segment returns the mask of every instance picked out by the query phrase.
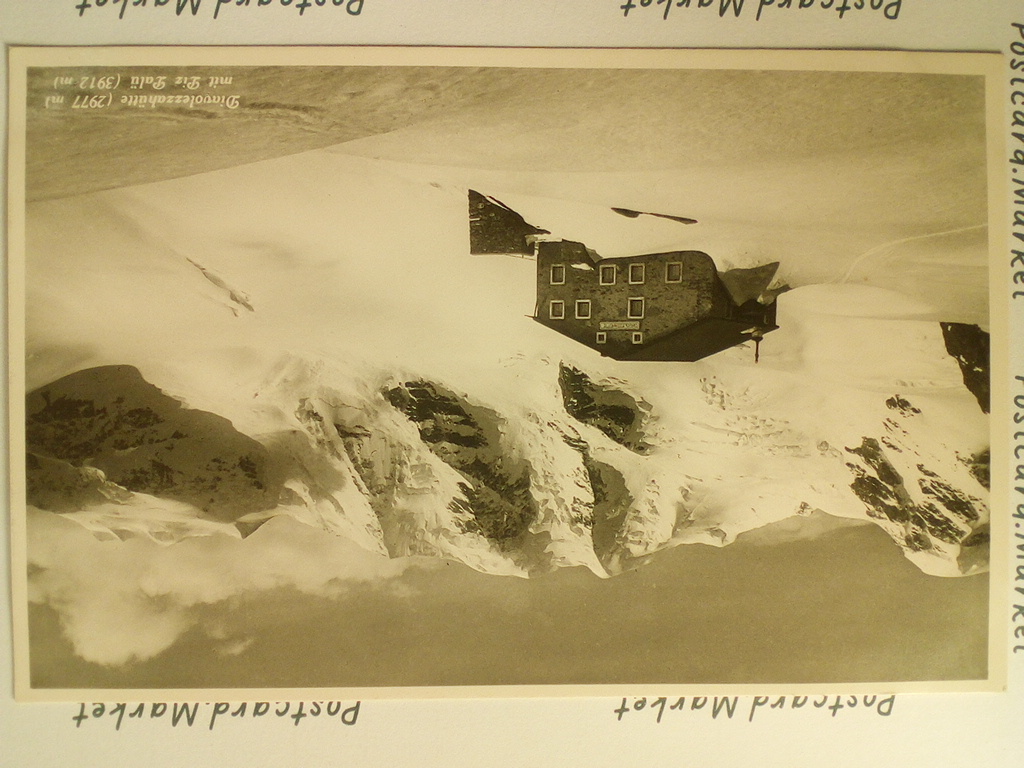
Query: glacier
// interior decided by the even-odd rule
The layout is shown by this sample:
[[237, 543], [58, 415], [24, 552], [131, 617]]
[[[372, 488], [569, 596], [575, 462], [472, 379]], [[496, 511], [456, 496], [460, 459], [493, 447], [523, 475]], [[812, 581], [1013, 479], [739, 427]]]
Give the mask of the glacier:
[[[813, 537], [826, 519], [881, 527], [914, 566], [934, 576], [955, 577], [987, 571], [988, 494], [983, 469], [990, 423], [945, 345], [942, 322], [973, 322], [960, 296], [926, 287], [903, 292], [877, 276], [883, 268], [902, 269], [899, 249], [872, 266], [871, 280], [800, 281], [811, 270], [798, 251], [781, 261], [793, 289], [778, 297], [778, 329], [763, 343], [757, 364], [752, 348], [737, 347], [696, 363], [626, 363], [605, 358], [533, 323], [534, 264], [526, 258], [470, 256], [466, 216], [467, 188], [516, 189], [524, 177], [387, 161], [321, 150], [178, 179], [31, 203], [26, 212], [26, 392], [34, 403], [63, 379], [118, 369], [134, 384], [63, 393], [113, 413], [116, 398], [141, 397], [157, 416], [117, 420], [98, 450], [57, 457], [52, 445], [28, 440], [30, 600], [55, 606], [79, 655], [112, 665], [159, 653], [197, 621], [194, 605], [287, 585], [318, 594], [362, 582], [385, 583], [404, 568], [457, 562], [494, 577], [532, 578], [578, 568], [607, 579], [643, 567], [668, 549], [697, 545], [728, 546], [744, 533], [782, 523]], [[682, 232], [672, 246], [700, 244], [700, 226], [612, 215], [615, 227], [607, 247]], [[604, 203], [648, 211], [659, 207], [613, 174]], [[747, 267], [761, 256], [730, 250], [720, 267]], [[108, 642], [125, 621], [147, 639]], [[966, 258], [960, 249], [939, 262], [949, 271]], [[84, 551], [67, 523], [96, 542]], [[201, 435], [213, 442], [200, 452], [188, 447]], [[115, 585], [103, 563], [125, 574]], [[153, 617], [154, 605], [176, 609]], [[231, 466], [208, 465], [219, 454]]]
[[[946, 353], [939, 324], [917, 318], [920, 307], [882, 288], [838, 285], [800, 287], [780, 297], [780, 330], [756, 365], [750, 349], [734, 349], [697, 364], [616, 363], [579, 349], [560, 356], [518, 353], [485, 370], [447, 376], [293, 352], [258, 355], [251, 349], [224, 355], [231, 369], [213, 359], [176, 360], [168, 353], [139, 367], [180, 412], [202, 415], [179, 423], [161, 411], [139, 423], [140, 406], [96, 427], [82, 427], [82, 419], [108, 407], [99, 400], [132, 402], [139, 371], [106, 366], [80, 371], [30, 394], [28, 448], [42, 459], [88, 475], [96, 493], [58, 494], [56, 482], [33, 464], [29, 485], [44, 488], [37, 502], [111, 539], [142, 535], [164, 544], [203, 535], [247, 536], [268, 520], [282, 515], [331, 533], [382, 557], [424, 556], [455, 560], [489, 574], [528, 576], [579, 565], [605, 577], [639, 565], [663, 548], [694, 543], [726, 545], [747, 530], [816, 511], [879, 524], [926, 573], [953, 576], [985, 570], [986, 492], [969, 459], [987, 449], [987, 419], [965, 386], [956, 360]], [[167, 477], [159, 483], [135, 466], [116, 483], [107, 476], [128, 459], [101, 461], [101, 450], [91, 442], [54, 459], [67, 425], [38, 404], [65, 401], [71, 392], [80, 404], [73, 418], [76, 428], [95, 431], [135, 462], [152, 461]], [[246, 479], [229, 465], [245, 439], [261, 446], [258, 490], [225, 488]], [[205, 506], [185, 489], [200, 470], [212, 476], [201, 481], [219, 493]], [[194, 445], [197, 418], [226, 425]], [[166, 423], [162, 437], [130, 437], [151, 420]], [[471, 379], [501, 375], [505, 387]], [[37, 425], [42, 421], [56, 436], [45, 440]], [[141, 454], [157, 443], [160, 461]]]

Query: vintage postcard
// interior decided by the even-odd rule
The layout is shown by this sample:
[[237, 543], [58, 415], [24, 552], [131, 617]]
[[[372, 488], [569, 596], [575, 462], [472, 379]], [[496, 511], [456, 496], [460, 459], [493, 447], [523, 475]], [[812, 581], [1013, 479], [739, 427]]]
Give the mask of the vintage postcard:
[[145, 699], [198, 690], [243, 698], [313, 689], [386, 696], [595, 694], [657, 684], [665, 691], [998, 690], [1006, 676], [1001, 630], [993, 630], [1007, 536], [999, 517], [1002, 420], [992, 393], [1005, 386], [1006, 309], [998, 301], [1001, 192], [989, 193], [998, 149], [998, 56], [860, 53], [324, 48], [14, 48], [11, 53], [9, 188], [11, 524], [18, 697], [77, 700], [87, 692]]

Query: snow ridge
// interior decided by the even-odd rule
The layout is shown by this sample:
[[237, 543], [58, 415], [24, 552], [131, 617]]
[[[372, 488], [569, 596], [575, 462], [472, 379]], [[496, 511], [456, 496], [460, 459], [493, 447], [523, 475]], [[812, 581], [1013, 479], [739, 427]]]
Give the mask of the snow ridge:
[[[459, 561], [483, 572], [524, 577], [580, 565], [603, 577], [636, 567], [663, 548], [694, 543], [726, 545], [748, 529], [818, 511], [878, 524], [922, 571], [945, 577], [978, 572], [987, 566], [987, 491], [978, 472], [979, 434], [947, 429], [966, 401], [978, 410], [968, 390], [935, 391], [936, 381], [912, 395], [817, 386], [772, 366], [793, 352], [777, 347], [755, 373], [739, 349], [717, 365], [637, 366], [633, 382], [607, 374], [610, 362], [519, 357], [506, 363], [515, 378], [537, 382], [527, 394], [465, 392], [438, 378], [293, 354], [251, 366], [244, 385], [237, 380], [217, 398], [249, 433], [211, 431], [212, 453], [228, 445], [258, 445], [237, 467], [211, 460], [198, 469], [177, 444], [193, 439], [184, 425], [231, 422], [203, 411], [151, 408], [142, 437], [130, 397], [142, 388], [139, 372], [122, 365], [120, 378], [104, 368], [81, 371], [30, 394], [30, 487], [50, 489], [29, 498], [34, 506], [69, 516], [103, 538], [142, 536], [164, 543], [205, 535], [246, 536], [280, 515], [339, 536], [382, 558], [421, 556]], [[61, 430], [75, 430], [135, 456], [147, 439], [162, 440], [159, 480], [137, 470], [111, 477], [99, 466], [122, 467], [125, 458], [98, 464], [94, 444], [66, 456], [52, 455]], [[235, 482], [229, 507], [202, 506], [191, 490], [199, 482], [213, 490]], [[841, 396], [848, 409], [837, 418], [807, 418], [808, 398], [817, 402]], [[175, 403], [200, 400], [183, 377], [168, 384]], [[97, 418], [103, 404], [114, 404], [135, 417]], [[53, 406], [57, 392], [75, 408]], [[959, 379], [957, 365], [950, 359], [949, 375]], [[35, 434], [46, 434], [48, 442], [33, 445]]]

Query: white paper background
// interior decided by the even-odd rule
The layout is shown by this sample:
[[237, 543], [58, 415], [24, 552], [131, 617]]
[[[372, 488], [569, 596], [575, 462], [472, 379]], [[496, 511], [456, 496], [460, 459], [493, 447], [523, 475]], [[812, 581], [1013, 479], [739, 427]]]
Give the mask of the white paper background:
[[[1010, 692], [1003, 694], [901, 695], [890, 717], [881, 718], [861, 708], [841, 711], [834, 717], [822, 710], [761, 711], [748, 723], [749, 697], [731, 721], [692, 713], [667, 713], [659, 725], [647, 712], [615, 722], [616, 699], [365, 702], [355, 728], [322, 719], [220, 719], [214, 732], [198, 721], [194, 728], [172, 728], [167, 720], [126, 721], [117, 733], [111, 720], [73, 725], [78, 705], [15, 705], [11, 697], [9, 565], [6, 545], [0, 567], [0, 657], [0, 766], [219, 766], [422, 765], [491, 766], [562, 765], [843, 766], [1015, 766], [1024, 764], [1020, 724], [1024, 719], [1024, 654], [1010, 660]], [[313, 7], [301, 18], [293, 7], [225, 7], [216, 22], [205, 7], [199, 17], [175, 17], [170, 8], [129, 8], [123, 21], [112, 8], [92, 8], [80, 19], [73, 0], [0, 0], [0, 36], [7, 45], [194, 44], [411, 44], [415, 45], [862, 48], [1009, 51], [1020, 35], [1011, 22], [1024, 22], [1024, 5], [1010, 0], [904, 0], [898, 20], [888, 21], [879, 13], [851, 11], [841, 20], [834, 11], [767, 8], [760, 22], [749, 7], [739, 19], [708, 9], [677, 9], [664, 21], [656, 8], [637, 9], [624, 19], [617, 0], [508, 0], [498, 3], [463, 0], [366, 0], [360, 17]], [[1011, 361], [1014, 374], [1024, 371], [1020, 353]], [[636, 695], [659, 695], [657, 690], [637, 690]], [[1008, 611], [1003, 632], [1012, 633]]]

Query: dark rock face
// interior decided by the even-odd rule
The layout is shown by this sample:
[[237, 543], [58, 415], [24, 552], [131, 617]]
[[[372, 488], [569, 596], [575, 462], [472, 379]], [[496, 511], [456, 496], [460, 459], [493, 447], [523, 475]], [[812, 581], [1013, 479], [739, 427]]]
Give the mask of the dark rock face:
[[103, 472], [107, 480], [129, 491], [145, 493], [192, 504], [217, 520], [233, 520], [241, 515], [275, 506], [281, 482], [269, 471], [266, 450], [256, 441], [238, 432], [228, 420], [208, 412], [189, 409], [148, 382], [132, 366], [106, 366], [79, 371], [34, 391], [26, 396], [26, 439], [28, 452], [36, 455], [39, 461], [30, 463], [28, 473], [30, 495], [40, 501], [56, 490], [54, 460], [65, 463], [64, 477], [91, 466]]
[[566, 444], [578, 452], [592, 494], [593, 502], [579, 504], [579, 508], [574, 508], [573, 521], [590, 529], [593, 550], [602, 566], [610, 573], [621, 571], [632, 560], [621, 544], [620, 535], [634, 501], [621, 472], [610, 464], [593, 458], [590, 445], [570, 425], [548, 422], [548, 427], [558, 433]]
[[635, 219], [643, 215], [670, 220], [683, 224], [691, 224], [698, 223], [696, 219], [675, 215], [642, 211], [638, 211], [630, 209], [617, 207], [611, 207], [612, 211], [627, 218]]
[[919, 485], [923, 493], [934, 500], [950, 513], [956, 517], [969, 523], [977, 521], [979, 516], [972, 500], [950, 484], [936, 477], [919, 479]]
[[422, 439], [438, 457], [462, 474], [467, 480], [459, 486], [465, 498], [453, 500], [455, 514], [470, 512], [471, 528], [507, 549], [518, 542], [537, 515], [537, 509], [530, 492], [530, 478], [527, 465], [507, 455], [501, 444], [502, 422], [498, 415], [484, 408], [472, 405], [462, 398], [429, 381], [416, 380], [388, 389], [384, 394], [387, 400], [415, 424]]
[[532, 252], [532, 246], [527, 239], [527, 235], [548, 234], [547, 230], [541, 229], [526, 222], [521, 215], [499, 201], [484, 195], [474, 190], [469, 190], [468, 196], [470, 235], [470, 253], [475, 254], [527, 254]]
[[910, 515], [909, 508], [912, 503], [901, 476], [885, 455], [878, 441], [873, 438], [864, 438], [861, 445], [856, 448], [846, 448], [847, 451], [863, 458], [874, 474], [870, 474], [854, 463], [846, 464], [856, 476], [850, 487], [867, 506], [869, 515], [876, 518], [886, 518], [894, 522], [907, 523]]
[[990, 489], [990, 478], [991, 450], [987, 448], [977, 453], [966, 459], [961, 459], [964, 461], [972, 475], [984, 488]]
[[886, 400], [886, 406], [889, 408], [907, 416], [921, 413], [921, 411], [904, 398], [897, 394]]
[[953, 545], [969, 541], [976, 534], [972, 526], [980, 519], [976, 505], [979, 501], [943, 480], [923, 466], [917, 466], [922, 475], [918, 482], [919, 488], [928, 500], [915, 504], [907, 489], [903, 478], [887, 457], [879, 442], [873, 438], [864, 438], [860, 446], [846, 450], [862, 459], [870, 471], [855, 463], [846, 464], [855, 476], [851, 488], [866, 506], [869, 516], [901, 524], [904, 528], [904, 544], [911, 550], [931, 549], [933, 538]]
[[990, 335], [976, 325], [957, 323], [941, 323], [944, 341], [948, 353], [958, 361], [965, 386], [973, 393], [984, 413], [990, 413]]
[[652, 447], [645, 442], [645, 427], [650, 411], [649, 405], [614, 387], [595, 383], [588, 375], [571, 366], [560, 364], [559, 383], [565, 409], [574, 418], [598, 429], [614, 441], [638, 453], [647, 454]]
[[592, 513], [592, 537], [594, 551], [602, 565], [608, 568], [614, 556], [619, 550], [617, 537], [623, 526], [627, 514], [633, 503], [633, 499], [620, 472], [610, 465], [596, 460], [584, 453], [584, 464], [593, 490], [594, 502]]
[[95, 469], [76, 466], [68, 462], [36, 454], [26, 453], [27, 503], [40, 509], [58, 512], [72, 512], [96, 504], [112, 501], [119, 502], [126, 501], [130, 494], [126, 489], [108, 481]]

